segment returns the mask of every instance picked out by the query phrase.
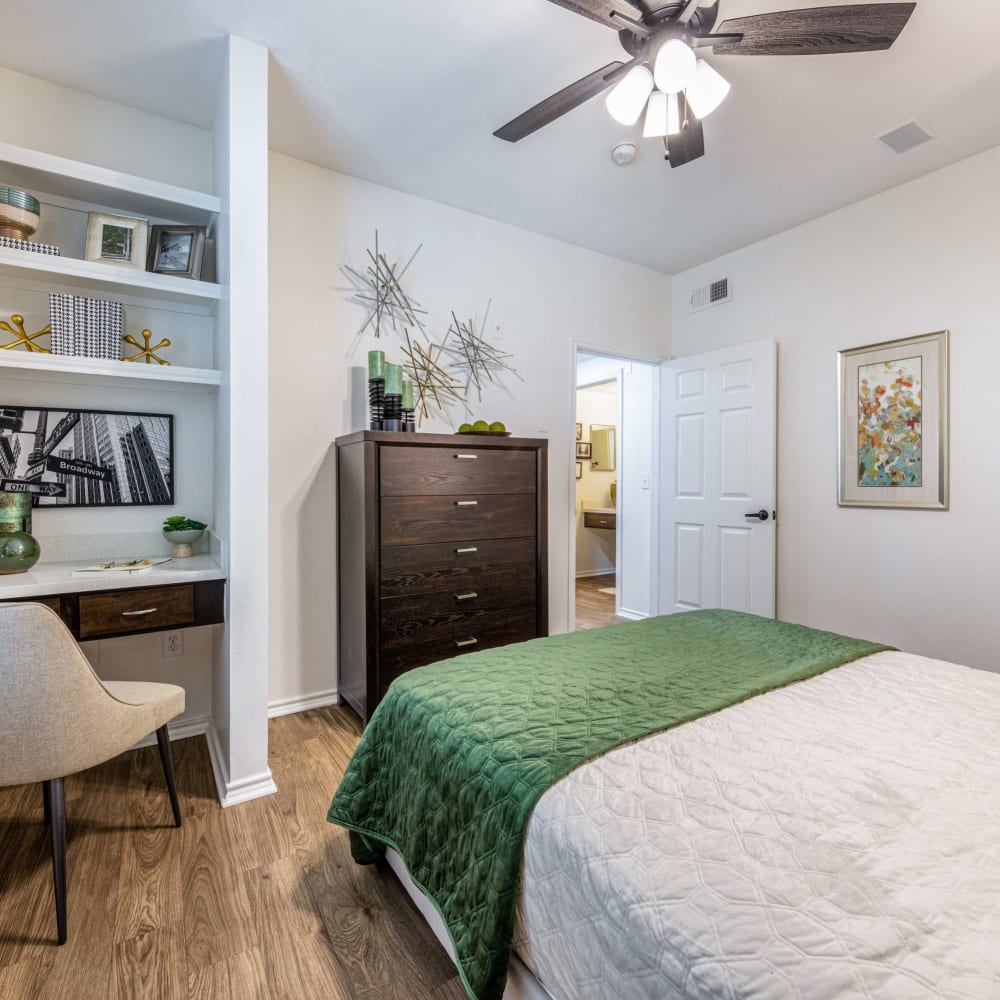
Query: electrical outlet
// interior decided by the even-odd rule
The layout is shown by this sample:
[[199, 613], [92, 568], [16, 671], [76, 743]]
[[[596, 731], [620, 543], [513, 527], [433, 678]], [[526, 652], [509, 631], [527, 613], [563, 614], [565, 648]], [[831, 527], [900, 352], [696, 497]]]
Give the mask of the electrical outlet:
[[163, 638], [162, 655], [164, 658], [175, 657], [182, 655], [184, 650], [183, 635], [182, 631], [171, 631], [164, 633]]

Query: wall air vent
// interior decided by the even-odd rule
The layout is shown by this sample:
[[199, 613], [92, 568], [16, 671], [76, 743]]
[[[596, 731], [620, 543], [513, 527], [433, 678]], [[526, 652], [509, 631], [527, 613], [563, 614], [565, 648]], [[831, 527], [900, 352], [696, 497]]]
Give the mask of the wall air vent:
[[879, 137], [877, 139], [898, 155], [904, 154], [931, 141], [936, 137], [915, 121], [912, 121]]
[[707, 284], [697, 288], [690, 295], [690, 312], [696, 312], [714, 306], [730, 302], [732, 298], [732, 291], [730, 279], [727, 277], [714, 280]]

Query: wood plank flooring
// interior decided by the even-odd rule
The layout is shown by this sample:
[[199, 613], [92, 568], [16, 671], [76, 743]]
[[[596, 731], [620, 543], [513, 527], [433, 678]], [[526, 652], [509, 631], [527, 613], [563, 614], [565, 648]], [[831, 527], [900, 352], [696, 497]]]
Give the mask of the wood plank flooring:
[[586, 630], [626, 620], [615, 615], [615, 607], [616, 599], [614, 594], [604, 594], [599, 592], [601, 588], [607, 588], [616, 586], [616, 575], [613, 573], [599, 576], [576, 578], [576, 631]]
[[325, 822], [325, 813], [361, 730], [349, 709], [331, 708], [280, 718], [270, 722], [270, 761], [279, 794], [223, 810], [217, 804], [206, 746], [203, 737], [173, 743], [184, 826], [174, 829], [156, 748], [133, 751], [66, 781], [69, 897], [69, 942], [56, 947], [50, 861], [40, 785], [0, 789], [0, 996], [5, 1000], [296, 1000], [465, 1000], [456, 971], [387, 866], [361, 868], [351, 861], [346, 832]]

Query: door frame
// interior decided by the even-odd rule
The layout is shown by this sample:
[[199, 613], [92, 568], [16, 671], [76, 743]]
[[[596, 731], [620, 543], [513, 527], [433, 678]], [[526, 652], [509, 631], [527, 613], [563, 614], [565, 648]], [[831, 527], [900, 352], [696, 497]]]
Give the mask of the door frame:
[[[588, 354], [628, 363], [633, 362], [653, 366], [659, 366], [672, 359], [672, 355], [648, 355], [620, 350], [573, 339], [570, 344], [571, 388], [568, 417], [569, 439], [574, 446], [568, 450], [568, 477], [569, 485], [566, 511], [573, 510], [573, 516], [569, 518], [567, 560], [567, 628], [572, 634], [576, 629], [576, 538], [577, 518], [576, 513], [575, 443], [577, 368], [580, 354]], [[659, 472], [660, 450], [660, 401], [657, 387], [656, 404], [649, 416], [652, 423], [652, 467], [650, 471], [651, 509], [653, 513], [650, 526], [653, 557], [650, 562], [650, 592], [655, 597], [659, 574], [659, 517], [655, 514], [659, 509], [660, 477]], [[621, 425], [624, 401], [621, 377], [619, 373], [618, 416], [618, 448], [621, 455]], [[621, 534], [616, 532], [616, 583], [621, 560]], [[616, 614], [620, 607], [621, 592], [616, 593]], [[658, 611], [658, 597], [654, 602], [653, 612]]]

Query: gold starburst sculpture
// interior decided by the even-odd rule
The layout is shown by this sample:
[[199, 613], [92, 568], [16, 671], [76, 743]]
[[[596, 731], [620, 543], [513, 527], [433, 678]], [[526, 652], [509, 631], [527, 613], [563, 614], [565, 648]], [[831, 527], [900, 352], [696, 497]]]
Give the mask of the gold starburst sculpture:
[[9, 350], [23, 345], [27, 352], [31, 352], [47, 354], [51, 353], [49, 349], [40, 346], [33, 342], [38, 338], [51, 332], [51, 324], [46, 324], [44, 328], [34, 333], [26, 333], [24, 326], [24, 317], [18, 314], [13, 314], [9, 323], [0, 320], [0, 329], [13, 335], [16, 339], [9, 343], [0, 345], [0, 349]]
[[425, 346], [417, 340], [411, 339], [409, 329], [403, 329], [406, 346], [402, 348], [404, 370], [414, 384], [419, 422], [430, 416], [432, 408], [443, 412], [451, 402], [465, 403], [460, 388], [440, 362], [447, 338], [439, 345], [429, 344]]
[[155, 361], [162, 365], [170, 366], [170, 362], [158, 357], [155, 352], [171, 345], [171, 341], [165, 338], [152, 347], [150, 343], [152, 332], [147, 329], [142, 331], [144, 343], [140, 344], [131, 334], [125, 335], [122, 340], [140, 350], [140, 353], [123, 358], [124, 361], [133, 362], [144, 360], [148, 365]]

